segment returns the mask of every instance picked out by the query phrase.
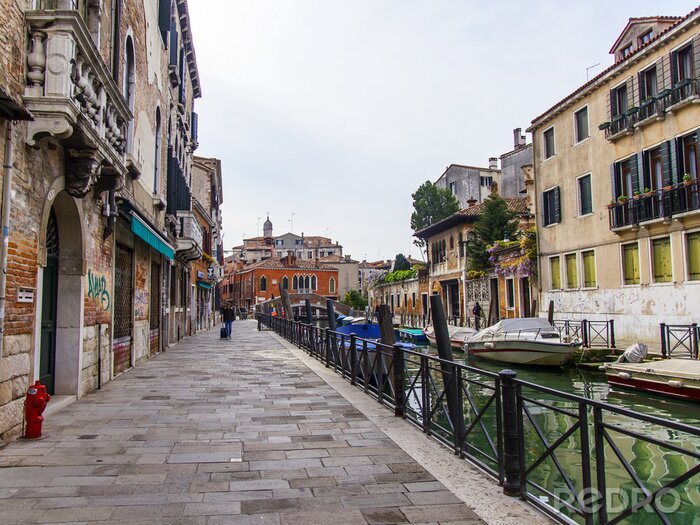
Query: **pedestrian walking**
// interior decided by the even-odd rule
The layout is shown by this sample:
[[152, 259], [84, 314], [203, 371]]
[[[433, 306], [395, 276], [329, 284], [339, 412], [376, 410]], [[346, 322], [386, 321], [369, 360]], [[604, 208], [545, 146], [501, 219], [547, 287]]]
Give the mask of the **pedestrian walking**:
[[482, 314], [482, 308], [479, 303], [478, 301], [477, 301], [472, 311], [472, 312], [474, 316], [475, 325], [475, 329], [478, 330], [480, 329], [480, 322]]
[[231, 305], [226, 303], [222, 310], [222, 314], [228, 340], [231, 339], [232, 329], [233, 322], [235, 317], [235, 313]]

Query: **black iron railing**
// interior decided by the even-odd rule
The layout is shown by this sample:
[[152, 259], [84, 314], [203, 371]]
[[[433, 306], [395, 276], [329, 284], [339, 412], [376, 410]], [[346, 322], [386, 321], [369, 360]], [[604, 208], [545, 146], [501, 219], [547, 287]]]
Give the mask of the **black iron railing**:
[[[257, 313], [258, 329], [268, 326], [389, 408], [497, 479], [505, 493], [525, 499], [559, 522], [608, 525], [623, 523], [634, 514], [642, 513], [639, 523], [687, 524], [695, 514], [700, 499], [695, 492], [700, 479], [700, 428], [670, 421], [517, 379], [515, 372], [505, 370], [497, 374], [400, 347], [390, 346], [322, 328]], [[651, 447], [657, 452], [656, 461], [675, 465], [657, 474], [656, 466], [648, 461]], [[687, 439], [688, 447], [677, 444], [679, 435]], [[610, 467], [619, 469], [611, 476]]]
[[588, 348], [600, 347], [603, 348], [616, 348], [615, 332], [614, 327], [614, 320], [571, 320], [565, 319], [563, 320], [554, 320], [553, 324], [559, 331], [562, 337], [570, 340], [579, 339], [582, 343], [583, 347]]
[[680, 357], [689, 357], [692, 359], [700, 359], [699, 352], [700, 327], [695, 323], [688, 325], [672, 325], [664, 323], [660, 323], [661, 354], [665, 358], [677, 357], [680, 353]]
[[609, 212], [610, 228], [614, 229], [629, 226], [633, 226], [646, 221], [662, 218], [669, 218], [675, 215], [692, 211], [700, 210], [700, 186], [698, 180], [693, 180], [638, 195], [630, 199], [609, 205]]

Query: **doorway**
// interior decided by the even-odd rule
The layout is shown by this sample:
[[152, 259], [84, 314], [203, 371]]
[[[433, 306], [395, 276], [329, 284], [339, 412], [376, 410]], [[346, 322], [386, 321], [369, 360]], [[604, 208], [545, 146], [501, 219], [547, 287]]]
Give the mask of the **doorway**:
[[46, 265], [43, 272], [41, 322], [41, 334], [39, 368], [39, 381], [46, 386], [49, 395], [55, 395], [56, 349], [57, 310], [59, 258], [59, 237], [58, 224], [55, 212], [52, 207], [50, 212], [49, 219], [47, 224], [45, 242], [47, 257]]

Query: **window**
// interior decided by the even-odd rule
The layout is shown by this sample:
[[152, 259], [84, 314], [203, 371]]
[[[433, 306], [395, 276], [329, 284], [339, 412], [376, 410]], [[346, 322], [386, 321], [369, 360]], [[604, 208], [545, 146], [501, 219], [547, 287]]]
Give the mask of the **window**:
[[657, 72], [656, 66], [643, 70], [639, 75], [640, 100], [644, 101], [658, 95]]
[[[133, 114], [135, 102], [135, 84], [136, 80], [135, 67], [135, 56], [133, 42], [131, 36], [127, 36], [125, 44], [125, 58], [124, 73], [123, 94], [129, 108]], [[131, 154], [133, 147], [133, 121], [130, 121], [127, 132], [126, 143], [126, 152]]]
[[282, 289], [287, 290], [289, 289], [289, 280], [287, 276], [284, 276], [282, 280]]
[[488, 187], [492, 186], [493, 182], [493, 177], [491, 176], [480, 176], [480, 185], [483, 187]]
[[283, 239], [276, 239], [275, 241], [275, 245], [278, 246], [282, 246], [284, 243]]
[[635, 191], [640, 191], [639, 173], [637, 155], [633, 156], [623, 161], [618, 162], [613, 165], [613, 196], [616, 200], [619, 196], [632, 197]]
[[695, 232], [687, 235], [686, 239], [687, 243], [688, 272], [689, 276], [689, 280], [700, 280], [700, 232]]
[[634, 44], [630, 43], [628, 45], [623, 48], [621, 52], [622, 58], [625, 58], [631, 54], [633, 50], [633, 45]]
[[692, 45], [690, 44], [680, 50], [672, 54], [672, 75], [674, 83], [694, 78], [693, 55]]
[[260, 283], [259, 290], [262, 291], [266, 291], [267, 289], [267, 280], [265, 276], [262, 276], [260, 279]]
[[449, 239], [449, 246], [450, 250], [454, 250], [454, 239], [452, 235], [451, 235]]
[[310, 288], [312, 290], [317, 290], [317, 279], [315, 275], [311, 277]]
[[405, 293], [404, 296], [404, 307], [407, 308], [408, 308], [408, 294]]
[[456, 182], [450, 182], [449, 184], [449, 188], [450, 192], [452, 195], [456, 195]]
[[506, 279], [506, 307], [509, 309], [514, 309], [515, 304], [514, 289], [514, 280], [511, 278]]
[[649, 42], [653, 37], [653, 29], [649, 29], [649, 30], [642, 34], [639, 38], [639, 45], [641, 46]]
[[161, 34], [162, 39], [164, 44], [168, 43], [167, 42], [167, 35], [170, 28], [171, 18], [171, 6], [172, 8], [171, 0], [159, 0], [159, 12], [158, 23]]
[[631, 285], [640, 284], [639, 254], [638, 245], [635, 241], [635, 243], [627, 244], [623, 245], [622, 249], [623, 253], [623, 283], [626, 285]]
[[416, 302], [416, 295], [414, 291], [412, 294], [412, 298], [411, 305], [412, 303], [412, 308], [415, 308]]
[[690, 175], [692, 179], [697, 179], [700, 172], [698, 154], [698, 130], [694, 133], [686, 136], [679, 139], [681, 143], [682, 157], [682, 173]]
[[464, 244], [463, 235], [461, 231], [458, 235], [458, 242], [459, 256], [460, 258], [464, 257]]
[[624, 84], [612, 90], [610, 98], [611, 102], [611, 116], [613, 117], [623, 115], [627, 112], [628, 107], [627, 90], [627, 86], [628, 85]]
[[595, 254], [594, 250], [582, 251], [583, 275], [583, 279], [584, 287], [589, 288], [593, 288], [597, 286], [595, 262]]
[[669, 236], [664, 238], [656, 239], [652, 240], [652, 259], [653, 281], [659, 283], [667, 283], [673, 280], [672, 270], [671, 251], [670, 240]]
[[566, 273], [566, 279], [567, 277], [566, 285], [567, 289], [573, 289], [578, 288], [578, 280], [577, 259], [577, 255], [574, 253], [565, 255]]
[[293, 276], [292, 285], [292, 289], [295, 290], [299, 289], [299, 285], [298, 276], [296, 275]]
[[303, 245], [303, 239], [295, 239], [295, 245]]
[[312, 251], [308, 251], [307, 256], [308, 259], [312, 259], [313, 257], [313, 253]]
[[543, 132], [544, 154], [545, 159], [550, 158], [555, 155], [554, 130], [553, 126]]
[[591, 175], [588, 174], [578, 178], [579, 209], [579, 215], [586, 215], [593, 212], [591, 185]]
[[588, 114], [588, 109], [589, 108], [585, 107], [574, 113], [575, 125], [575, 141], [576, 143], [580, 142], [589, 137]]
[[543, 224], [546, 226], [561, 222], [560, 188], [558, 186], [549, 190], [548, 190], [543, 193]]
[[[664, 181], [671, 178], [671, 168], [668, 156], [668, 142], [662, 146], [643, 153], [643, 187], [638, 190], [643, 191], [647, 188], [651, 190], [658, 190], [666, 185]], [[670, 180], [667, 182], [670, 184]]]
[[558, 255], [549, 259], [550, 263], [550, 282], [551, 284], [550, 289], [554, 290], [561, 289], [560, 259]]
[[335, 279], [331, 277], [329, 281], [329, 292], [331, 293], [335, 293], [335, 285], [336, 287]]

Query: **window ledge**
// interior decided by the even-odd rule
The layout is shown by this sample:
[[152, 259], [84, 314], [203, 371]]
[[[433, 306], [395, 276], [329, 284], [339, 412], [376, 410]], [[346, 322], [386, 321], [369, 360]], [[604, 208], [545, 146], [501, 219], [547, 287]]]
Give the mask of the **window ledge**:
[[589, 135], [589, 136], [582, 140], [574, 143], [573, 142], [572, 147], [575, 147], [585, 143], [591, 140], [591, 135]]
[[595, 215], [595, 212], [594, 211], [584, 214], [577, 215], [577, 218], [582, 219], [580, 218], [585, 218], [590, 217]]
[[558, 155], [555, 153], [549, 157], [543, 158], [542, 163], [545, 163], [553, 159]]
[[652, 282], [647, 286], [654, 287], [665, 287], [674, 286], [678, 284], [680, 284], [674, 281], [670, 281], [672, 282]]
[[547, 225], [544, 226], [544, 228], [550, 228], [558, 225], [562, 223], [558, 222], [554, 222], [556, 223], [551, 223]]

